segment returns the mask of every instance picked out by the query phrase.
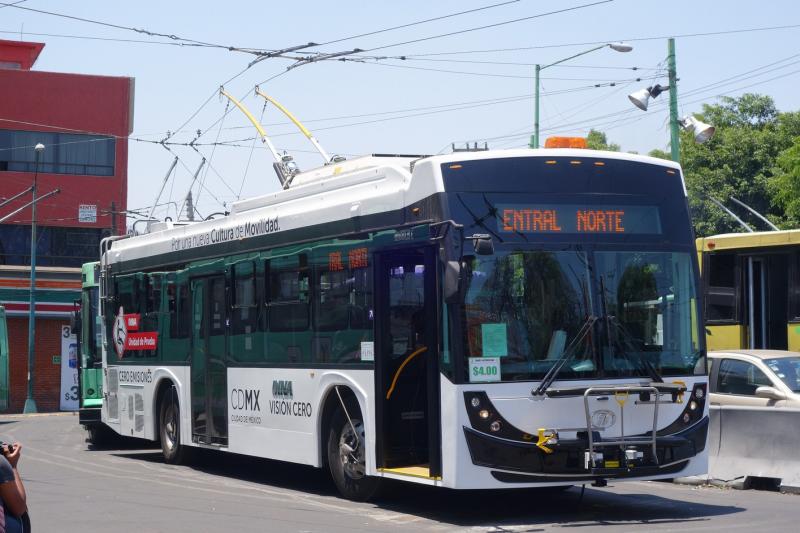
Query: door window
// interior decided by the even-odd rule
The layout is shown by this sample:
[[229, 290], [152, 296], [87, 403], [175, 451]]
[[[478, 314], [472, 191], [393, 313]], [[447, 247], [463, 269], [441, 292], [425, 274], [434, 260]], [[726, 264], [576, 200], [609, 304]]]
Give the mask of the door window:
[[769, 378], [759, 369], [754, 364], [744, 361], [732, 359], [723, 359], [720, 364], [717, 386], [718, 390], [713, 392], [738, 395], [751, 396], [755, 396], [756, 389], [761, 386], [774, 386]]

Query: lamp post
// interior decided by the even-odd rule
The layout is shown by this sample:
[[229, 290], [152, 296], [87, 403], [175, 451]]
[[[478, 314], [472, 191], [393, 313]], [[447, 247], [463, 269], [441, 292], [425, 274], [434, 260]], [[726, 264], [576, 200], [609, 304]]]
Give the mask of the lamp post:
[[677, 81], [674, 38], [669, 38], [668, 43], [668, 74], [669, 86], [656, 85], [631, 93], [628, 97], [633, 104], [643, 111], [647, 111], [649, 100], [658, 96], [665, 91], [669, 90], [670, 137], [671, 159], [676, 162], [680, 162], [680, 129], [682, 128], [693, 133], [695, 141], [699, 143], [705, 142], [712, 137], [715, 131], [714, 126], [708, 125], [693, 117], [689, 116], [679, 119], [677, 97]]
[[31, 233], [31, 251], [30, 284], [29, 318], [28, 331], [28, 372], [27, 395], [23, 411], [25, 413], [36, 413], [37, 409], [33, 394], [34, 357], [35, 335], [35, 316], [36, 250], [37, 239], [36, 234], [36, 205], [37, 181], [40, 158], [45, 149], [43, 144], [37, 143], [35, 147], [35, 169], [32, 190], [32, 201], [31, 208], [32, 212]]
[[535, 101], [534, 133], [529, 144], [530, 148], [539, 148], [539, 131], [540, 127], [539, 123], [540, 77], [540, 73], [543, 69], [560, 64], [580, 56], [608, 47], [619, 52], [629, 52], [634, 48], [630, 45], [625, 43], [607, 43], [543, 66], [539, 64], [535, 64], [535, 92], [534, 103]]

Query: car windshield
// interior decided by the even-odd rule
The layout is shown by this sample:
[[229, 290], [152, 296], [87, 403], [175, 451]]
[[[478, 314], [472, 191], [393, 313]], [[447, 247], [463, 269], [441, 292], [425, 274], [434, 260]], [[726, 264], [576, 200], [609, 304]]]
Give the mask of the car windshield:
[[800, 392], [800, 357], [787, 357], [783, 358], [766, 359], [764, 362], [775, 374], [779, 378], [794, 392]]
[[[482, 366], [495, 365], [498, 381], [539, 380], [565, 354], [569, 361], [558, 373], [559, 378], [653, 376], [654, 372], [672, 376], [705, 373], [698, 341], [699, 331], [695, 288], [691, 258], [689, 253], [616, 251], [499, 251], [490, 256], [478, 256], [471, 261], [464, 307], [469, 380], [484, 381]], [[598, 326], [583, 328], [597, 316]]]

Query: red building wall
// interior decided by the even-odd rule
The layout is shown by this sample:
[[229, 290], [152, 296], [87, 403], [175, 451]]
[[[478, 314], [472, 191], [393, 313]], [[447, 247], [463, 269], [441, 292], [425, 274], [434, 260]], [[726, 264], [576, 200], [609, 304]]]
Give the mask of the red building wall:
[[[37, 207], [37, 218], [47, 225], [111, 228], [113, 223], [108, 212], [113, 201], [118, 212], [125, 210], [127, 205], [128, 136], [133, 128], [134, 78], [46, 72], [29, 70], [0, 68], [0, 129], [35, 131], [55, 131], [71, 133], [87, 133], [116, 136], [115, 171], [113, 176], [90, 176], [38, 173], [38, 190], [43, 193], [59, 188], [62, 193], [41, 202]], [[10, 197], [31, 185], [32, 173], [14, 172], [3, 172], [0, 182], [0, 197]], [[79, 204], [97, 205], [98, 215], [96, 223], [79, 223], [77, 217]], [[6, 223], [30, 224], [30, 210], [26, 209]], [[125, 214], [118, 214], [116, 226], [120, 234], [125, 233]], [[7, 213], [29, 201], [27, 197], [6, 206], [3, 211]], [[3, 57], [4, 44], [10, 41], [0, 41], [0, 61]]]
[[[38, 318], [36, 322], [35, 340], [34, 397], [39, 412], [58, 411], [60, 406], [61, 365], [53, 363], [53, 356], [61, 356], [61, 327], [70, 323], [65, 319], [46, 319]], [[9, 409], [5, 412], [14, 413], [22, 412], [27, 394], [28, 319], [15, 317], [7, 319], [9, 336]]]
[[[36, 71], [31, 68], [44, 47], [42, 43], [0, 40], [0, 130], [17, 130], [99, 135], [115, 137], [114, 171], [112, 176], [98, 176], [37, 172], [38, 196], [58, 188], [61, 192], [37, 204], [37, 226], [73, 228], [116, 229], [120, 235], [126, 231], [128, 139], [133, 127], [134, 78]], [[61, 326], [69, 322], [69, 316], [55, 317], [40, 314], [37, 304], [35, 348], [34, 395], [38, 411], [55, 411], [60, 407], [61, 364], [53, 364], [53, 356], [61, 354]], [[8, 316], [9, 348], [9, 412], [22, 412], [27, 393], [28, 318], [19, 311]], [[31, 186], [34, 173], [3, 170], [0, 174], [0, 198], [10, 198]], [[31, 224], [31, 210], [27, 208], [2, 223], [4, 231], [11, 228], [13, 232]], [[77, 217], [81, 204], [95, 205], [97, 209], [97, 222], [80, 222]], [[1, 217], [30, 202], [30, 193], [2, 207]], [[18, 273], [4, 271], [0, 278], [13, 277], [2, 288], [10, 283], [18, 285]], [[73, 280], [68, 273], [60, 277], [80, 284], [80, 273], [76, 269]], [[19, 254], [27, 257], [30, 242]], [[75, 265], [53, 264], [49, 265], [56, 268]], [[11, 299], [28, 301], [17, 294]], [[30, 264], [23, 261], [18, 266], [24, 267]], [[113, 204], [117, 214], [110, 213]]]

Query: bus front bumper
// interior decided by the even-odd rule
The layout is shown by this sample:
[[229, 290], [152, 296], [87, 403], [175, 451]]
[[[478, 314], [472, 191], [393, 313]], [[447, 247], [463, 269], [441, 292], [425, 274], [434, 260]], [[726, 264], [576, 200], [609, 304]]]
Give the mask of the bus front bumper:
[[[656, 437], [656, 455], [654, 459], [651, 445], [652, 437], [643, 436], [639, 442], [634, 441], [628, 446], [610, 446], [602, 449], [602, 455], [595, 455], [593, 464], [589, 457], [589, 443], [587, 438], [563, 439], [552, 445], [548, 445], [549, 453], [542, 450], [534, 440], [527, 442], [501, 438], [463, 426], [465, 436], [473, 464], [493, 469], [492, 474], [498, 481], [510, 483], [528, 483], [562, 481], [574, 482], [604, 478], [633, 478], [671, 475], [681, 472], [690, 460], [705, 449], [709, 422], [707, 415], [689, 428], [674, 434]], [[641, 456], [633, 459], [625, 455], [625, 448], [641, 452]], [[595, 436], [597, 442], [603, 441]]]

